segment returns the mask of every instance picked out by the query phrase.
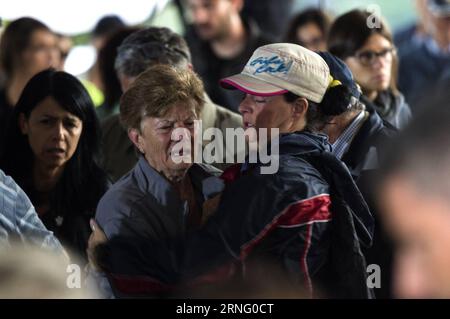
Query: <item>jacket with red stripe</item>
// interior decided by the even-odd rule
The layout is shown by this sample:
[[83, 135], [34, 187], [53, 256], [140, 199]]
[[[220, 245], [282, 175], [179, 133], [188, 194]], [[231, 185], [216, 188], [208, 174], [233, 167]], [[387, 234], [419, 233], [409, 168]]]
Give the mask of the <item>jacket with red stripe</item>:
[[[317, 286], [335, 290], [338, 285], [346, 292], [334, 292], [336, 296], [367, 297], [364, 263], [359, 243], [370, 244], [373, 224], [372, 216], [345, 166], [329, 153], [330, 147], [325, 136], [302, 132], [282, 135], [279, 142], [279, 170], [274, 174], [260, 174], [260, 164], [244, 165], [236, 179], [230, 183], [237, 171], [234, 167], [224, 174], [224, 178], [229, 182], [223, 193], [218, 209], [203, 228], [184, 239], [164, 242], [155, 242], [145, 239], [113, 238], [99, 250], [99, 262], [109, 274], [114, 287], [124, 293], [155, 293], [183, 283], [214, 281], [231, 273], [230, 261], [242, 265], [249, 260], [251, 265], [264, 264], [277, 265], [291, 280], [310, 292]], [[246, 266], [244, 275], [261, 270]], [[355, 274], [355, 264], [358, 268]]]

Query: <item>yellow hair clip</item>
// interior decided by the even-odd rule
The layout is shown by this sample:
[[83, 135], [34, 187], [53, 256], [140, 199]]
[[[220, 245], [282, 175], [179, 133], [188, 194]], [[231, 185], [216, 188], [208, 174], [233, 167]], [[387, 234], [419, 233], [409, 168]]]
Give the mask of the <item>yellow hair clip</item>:
[[335, 80], [330, 74], [329, 79], [329, 83], [328, 88], [330, 88], [341, 85], [343, 84], [338, 80]]

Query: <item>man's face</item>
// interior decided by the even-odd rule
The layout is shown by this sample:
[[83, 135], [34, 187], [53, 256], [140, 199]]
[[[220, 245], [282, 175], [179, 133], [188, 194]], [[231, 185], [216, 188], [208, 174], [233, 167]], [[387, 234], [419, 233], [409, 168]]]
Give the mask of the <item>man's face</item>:
[[435, 40], [443, 47], [449, 50], [450, 42], [450, 16], [446, 17], [439, 17], [432, 15], [431, 16], [431, 21], [430, 25], [431, 25], [430, 31]]
[[55, 35], [49, 31], [45, 30], [37, 30], [32, 33], [29, 45], [22, 55], [22, 58], [24, 70], [28, 75], [32, 76], [41, 71], [50, 67], [56, 67], [59, 61], [59, 54], [57, 44], [57, 40]]
[[406, 298], [450, 298], [450, 201], [436, 194], [425, 192], [403, 176], [394, 176], [385, 181], [381, 193], [383, 217], [390, 233], [398, 245], [395, 258], [394, 279], [394, 291], [397, 297]]
[[230, 0], [188, 0], [188, 7], [192, 15], [194, 24], [197, 32], [201, 39], [208, 41], [211, 40], [216, 40], [225, 37], [230, 31], [231, 20], [230, 18], [233, 12], [237, 10], [232, 1]]

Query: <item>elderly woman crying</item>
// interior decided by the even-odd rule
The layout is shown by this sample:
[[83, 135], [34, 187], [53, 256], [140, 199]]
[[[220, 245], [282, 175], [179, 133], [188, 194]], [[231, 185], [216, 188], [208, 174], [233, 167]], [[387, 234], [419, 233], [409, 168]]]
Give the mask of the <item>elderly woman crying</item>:
[[141, 236], [156, 239], [164, 239], [182, 235], [187, 231], [197, 228], [202, 222], [204, 202], [221, 191], [223, 187], [222, 179], [216, 177], [222, 172], [209, 165], [197, 164], [181, 159], [192, 154], [183, 154], [179, 151], [181, 143], [187, 141], [190, 146], [182, 149], [193, 151], [194, 133], [194, 121], [198, 119], [203, 105], [203, 85], [197, 76], [190, 70], [181, 70], [165, 65], [156, 65], [141, 74], [123, 96], [120, 103], [120, 115], [122, 123], [127, 129], [129, 137], [138, 151], [140, 158], [135, 167], [115, 184], [111, 188], [100, 201], [95, 218], [108, 238], [119, 234], [132, 237]]

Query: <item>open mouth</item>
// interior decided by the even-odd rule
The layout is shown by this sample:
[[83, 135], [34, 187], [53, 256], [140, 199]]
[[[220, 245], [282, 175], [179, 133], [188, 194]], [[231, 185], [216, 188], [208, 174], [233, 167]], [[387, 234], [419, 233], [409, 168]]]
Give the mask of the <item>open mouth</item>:
[[183, 149], [175, 150], [171, 150], [169, 153], [170, 156], [178, 157], [182, 157], [186, 155], [190, 155], [191, 153], [191, 149], [189, 148], [181, 148]]
[[58, 156], [63, 156], [65, 154], [65, 150], [62, 148], [54, 147], [56, 148], [50, 148], [46, 150], [47, 153], [51, 155]]
[[247, 128], [255, 127], [252, 123], [248, 122], [244, 122], [244, 129], [249, 129]]

